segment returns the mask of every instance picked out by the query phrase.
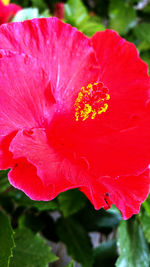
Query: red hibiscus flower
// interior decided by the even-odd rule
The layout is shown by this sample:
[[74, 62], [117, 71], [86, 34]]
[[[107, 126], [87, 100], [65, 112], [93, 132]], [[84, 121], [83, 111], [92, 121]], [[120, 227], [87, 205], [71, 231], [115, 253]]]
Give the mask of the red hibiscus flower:
[[0, 0], [0, 24], [2, 24], [10, 21], [19, 10], [21, 10], [21, 7], [15, 4], [9, 4], [9, 1], [7, 0]]
[[9, 174], [9, 181], [15, 187], [22, 190], [33, 200], [50, 200], [54, 198], [61, 192], [73, 188], [78, 188], [87, 195], [97, 210], [102, 207], [109, 208], [113, 202], [121, 210], [124, 220], [139, 212], [140, 205], [145, 199], [149, 191], [149, 171], [148, 167], [150, 160], [150, 93], [149, 78], [147, 72], [147, 66], [139, 57], [135, 46], [118, 36], [116, 32], [109, 30], [96, 33], [90, 40], [74, 28], [54, 18], [47, 19], [36, 19], [19, 23], [13, 23], [0, 26], [0, 159], [0, 169], [12, 168]]

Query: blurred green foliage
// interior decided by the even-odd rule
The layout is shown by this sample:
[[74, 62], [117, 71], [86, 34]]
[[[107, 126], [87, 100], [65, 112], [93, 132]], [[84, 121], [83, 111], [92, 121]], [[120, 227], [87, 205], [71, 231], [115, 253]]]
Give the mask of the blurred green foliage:
[[[63, 242], [67, 248], [67, 252], [72, 258], [66, 267], [71, 267], [75, 266], [74, 261], [80, 262], [81, 266], [92, 267], [108, 267], [146, 267], [150, 266], [150, 197], [143, 203], [140, 214], [127, 221], [123, 221], [118, 210], [114, 207], [107, 211], [103, 210], [95, 211], [93, 207], [81, 192], [76, 189], [61, 194], [54, 200], [49, 202], [39, 201], [32, 201], [23, 193], [11, 187], [7, 177], [8, 171], [0, 171], [0, 267], [21, 267], [19, 266], [34, 267], [59, 266], [62, 260], [61, 258], [57, 266], [54, 262], [59, 259], [52, 253], [48, 242]], [[96, 32], [109, 28], [118, 31], [119, 34], [136, 45], [142, 58], [150, 67], [150, 5], [149, 1], [135, 0], [69, 0], [64, 2], [64, 21], [76, 27], [85, 34], [90, 37]], [[20, 21], [37, 17], [46, 17], [53, 16], [55, 12], [55, 8], [58, 1], [54, 0], [14, 0], [13, 2], [22, 6], [23, 10], [17, 13], [12, 21]], [[91, 232], [98, 233], [100, 237], [96, 248], [90, 237]]]

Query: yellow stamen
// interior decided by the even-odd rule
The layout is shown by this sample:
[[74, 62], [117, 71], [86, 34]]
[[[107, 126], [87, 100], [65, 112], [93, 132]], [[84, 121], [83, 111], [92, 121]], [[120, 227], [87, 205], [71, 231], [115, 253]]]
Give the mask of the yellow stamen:
[[95, 84], [90, 84], [86, 87], [82, 87], [75, 102], [75, 117], [77, 122], [80, 118], [83, 122], [84, 121], [88, 118], [94, 119], [97, 114], [99, 115], [102, 113], [106, 112], [107, 108], [108, 110], [108, 105], [106, 102], [110, 99], [110, 95], [106, 92], [108, 92], [108, 88], [104, 87], [102, 83], [93, 83]]

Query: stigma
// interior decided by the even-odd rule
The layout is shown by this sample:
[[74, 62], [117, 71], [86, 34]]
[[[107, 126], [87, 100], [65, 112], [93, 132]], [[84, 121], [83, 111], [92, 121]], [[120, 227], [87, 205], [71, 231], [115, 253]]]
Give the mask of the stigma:
[[75, 117], [76, 121], [79, 121], [80, 118], [83, 122], [84, 121], [88, 118], [94, 119], [97, 116], [95, 115], [99, 115], [105, 112], [108, 108], [108, 102], [110, 98], [110, 95], [108, 94], [109, 90], [106, 88], [102, 82], [98, 82], [93, 84], [88, 84], [88, 86], [86, 87], [82, 87], [79, 93], [74, 105], [75, 109]]

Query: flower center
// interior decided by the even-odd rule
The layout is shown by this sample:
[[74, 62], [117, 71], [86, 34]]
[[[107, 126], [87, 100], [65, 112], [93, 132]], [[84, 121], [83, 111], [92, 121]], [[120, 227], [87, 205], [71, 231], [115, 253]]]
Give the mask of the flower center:
[[87, 87], [82, 87], [75, 102], [75, 117], [77, 122], [80, 118], [83, 121], [90, 117], [92, 119], [94, 119], [97, 114], [99, 115], [107, 110], [108, 106], [108, 104], [107, 103], [110, 98], [110, 96], [108, 93], [109, 90], [105, 87], [104, 87], [103, 83], [99, 82], [98, 83], [90, 84], [89, 83]]

